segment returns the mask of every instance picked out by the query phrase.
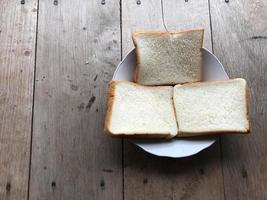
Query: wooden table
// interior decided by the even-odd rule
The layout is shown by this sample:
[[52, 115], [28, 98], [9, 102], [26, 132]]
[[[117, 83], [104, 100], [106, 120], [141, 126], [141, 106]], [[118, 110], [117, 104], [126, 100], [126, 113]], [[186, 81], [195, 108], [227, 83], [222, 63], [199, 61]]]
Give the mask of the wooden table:
[[87, 199], [106, 200], [133, 200], [151, 200], [186, 200], [190, 199], [209, 200], [225, 199], [230, 200], [256, 200], [267, 199], [267, 10], [267, 0], [245, 0], [164, 0], [165, 22], [169, 30], [178, 30], [200, 26], [205, 27], [205, 47], [213, 51], [223, 63], [230, 77], [242, 77], [248, 80], [250, 91], [250, 103], [252, 130], [249, 136], [235, 135], [223, 136], [215, 145], [195, 156], [182, 159], [161, 158], [147, 154], [125, 140], [110, 138], [103, 134], [103, 124], [107, 86], [118, 63], [132, 47], [131, 32], [137, 30], [163, 30], [161, 4], [160, 0], [96, 0], [0, 0], [0, 7], [0, 199], [17, 200], [29, 199], [34, 200], [83, 200]]

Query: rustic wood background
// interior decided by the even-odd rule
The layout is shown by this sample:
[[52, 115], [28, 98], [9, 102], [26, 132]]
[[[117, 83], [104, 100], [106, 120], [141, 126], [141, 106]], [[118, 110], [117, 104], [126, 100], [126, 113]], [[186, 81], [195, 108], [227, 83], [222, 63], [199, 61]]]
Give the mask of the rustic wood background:
[[109, 138], [103, 134], [103, 125], [107, 85], [119, 61], [133, 46], [131, 40], [131, 32], [137, 30], [163, 30], [161, 0], [74, 0], [0, 0], [0, 199], [18, 200], [81, 200], [87, 199], [106, 200], [142, 200], [146, 199], [173, 200], [197, 199], [202, 200], [263, 200], [267, 198], [267, 125], [267, 0], [167, 0], [163, 2], [165, 20], [168, 30], [178, 30], [200, 26], [205, 27], [205, 47], [213, 51], [223, 63], [230, 77], [242, 77], [247, 79], [250, 89], [250, 105], [252, 125], [251, 135], [247, 136], [235, 135], [223, 136], [215, 145], [195, 156], [182, 159], [170, 159], [157, 157], [147, 154], [125, 140]]

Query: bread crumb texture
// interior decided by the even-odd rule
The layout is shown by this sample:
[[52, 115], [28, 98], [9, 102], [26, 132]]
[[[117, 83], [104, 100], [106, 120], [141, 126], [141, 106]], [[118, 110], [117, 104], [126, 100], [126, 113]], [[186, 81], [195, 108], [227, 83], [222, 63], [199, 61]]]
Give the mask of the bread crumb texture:
[[179, 128], [179, 131], [184, 132], [205, 132], [228, 131], [237, 131], [246, 132], [249, 128], [249, 123], [247, 117], [247, 110], [246, 87], [246, 81], [242, 79], [235, 79], [230, 81], [224, 81], [212, 84], [207, 83], [189, 84], [174, 87], [174, 101]]
[[138, 62], [138, 67], [137, 82], [146, 85], [174, 84], [181, 83], [198, 81], [201, 79], [202, 63], [202, 54], [201, 50], [203, 41], [203, 30], [199, 30], [187, 31], [186, 32], [166, 34], [155, 33], [147, 34], [138, 34], [134, 35], [135, 45], [136, 43]]
[[176, 121], [172, 101], [173, 87], [166, 86], [158, 87], [147, 87], [139, 86], [135, 84], [127, 82], [117, 82], [115, 89], [113, 106], [112, 115], [110, 121], [110, 131], [114, 134], [119, 134], [123, 133], [128, 134], [142, 134], [146, 133], [157, 134], [176, 135], [177, 131]]

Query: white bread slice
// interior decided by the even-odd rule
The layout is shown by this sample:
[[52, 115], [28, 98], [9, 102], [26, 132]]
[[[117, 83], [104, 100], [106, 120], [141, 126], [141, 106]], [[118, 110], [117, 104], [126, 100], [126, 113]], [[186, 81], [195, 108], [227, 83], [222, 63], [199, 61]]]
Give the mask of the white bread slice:
[[201, 28], [197, 29], [193, 29], [180, 32], [137, 32], [132, 35], [134, 44], [136, 48], [137, 60], [137, 67], [135, 77], [137, 83], [145, 85], [174, 85], [180, 83], [193, 82], [200, 81], [202, 76], [202, 54], [201, 50], [203, 43], [203, 39], [204, 29]]
[[173, 95], [173, 87], [169, 86], [161, 86], [155, 87], [141, 86], [137, 84], [125, 81], [111, 81], [109, 85], [108, 104], [107, 112], [105, 122], [105, 130], [114, 136], [130, 136], [144, 137], [167, 138], [174, 137], [177, 133], [177, 125], [172, 97]]
[[233, 80], [220, 81], [216, 81], [178, 85], [174, 87], [174, 102], [179, 129], [179, 132], [177, 136], [189, 136], [213, 134], [218, 134], [218, 132], [241, 132], [245, 133], [249, 132], [248, 105], [248, 98], [247, 85], [245, 79], [231, 79]]

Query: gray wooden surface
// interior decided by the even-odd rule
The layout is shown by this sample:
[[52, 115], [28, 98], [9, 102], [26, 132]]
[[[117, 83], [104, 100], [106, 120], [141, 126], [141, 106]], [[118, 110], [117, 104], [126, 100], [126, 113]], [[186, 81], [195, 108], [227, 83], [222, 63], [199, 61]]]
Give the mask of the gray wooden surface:
[[235, 135], [222, 137], [222, 156], [224, 177], [225, 199], [240, 199], [244, 200], [259, 199], [267, 199], [267, 191], [265, 187], [267, 180], [267, 113], [267, 21], [267, 1], [248, 1], [242, 0], [236, 1], [232, 1], [228, 4], [214, 0], [211, 0], [211, 14], [212, 22], [214, 51], [224, 65], [230, 77], [244, 77], [248, 82], [250, 90], [250, 106], [252, 130], [250, 137], [242, 137]]
[[247, 79], [250, 87], [250, 104], [252, 127], [252, 134], [248, 136], [232, 135], [223, 136], [215, 145], [193, 157], [181, 159], [159, 158], [146, 153], [125, 140], [110, 138], [102, 133], [107, 89], [107, 84], [120, 60], [132, 47], [131, 32], [138, 30], [164, 30], [161, 15], [161, 0], [153, 1], [135, 0], [131, 1], [121, 0], [112, 1], [102, 0], [96, 1], [74, 0], [17, 0], [3, 1], [0, 5], [0, 199], [15, 200], [19, 199], [44, 200], [112, 199], [116, 200], [147, 199], [169, 200], [174, 199], [225, 199], [229, 200], [250, 199], [267, 199], [267, 192], [265, 188], [267, 181], [267, 138], [266, 134], [267, 108], [267, 64], [267, 2], [263, 0], [252, 1], [238, 0], [208, 0], [174, 0], [164, 1], [164, 15], [168, 30], [178, 30], [200, 26], [205, 27], [205, 46], [214, 52], [223, 63], [230, 77], [242, 77]]
[[122, 199], [122, 186], [121, 141], [108, 138], [103, 132], [103, 122], [105, 110], [105, 104], [107, 85], [117, 64], [120, 60], [120, 22], [119, 1], [113, 3], [109, 2], [104, 6], [98, 2], [79, 0], [64, 0], [55, 5], [52, 1], [40, 1], [39, 6], [37, 54], [35, 86], [32, 149], [32, 160], [30, 186], [30, 199], [34, 200], [39, 199], [71, 199]]
[[33, 0], [22, 6], [17, 0], [10, 0], [6, 1], [2, 0], [0, 3], [0, 199], [26, 199], [28, 191], [29, 170], [30, 162], [30, 149], [32, 118], [33, 90], [34, 67], [35, 55], [35, 44], [37, 13], [37, 0]]

